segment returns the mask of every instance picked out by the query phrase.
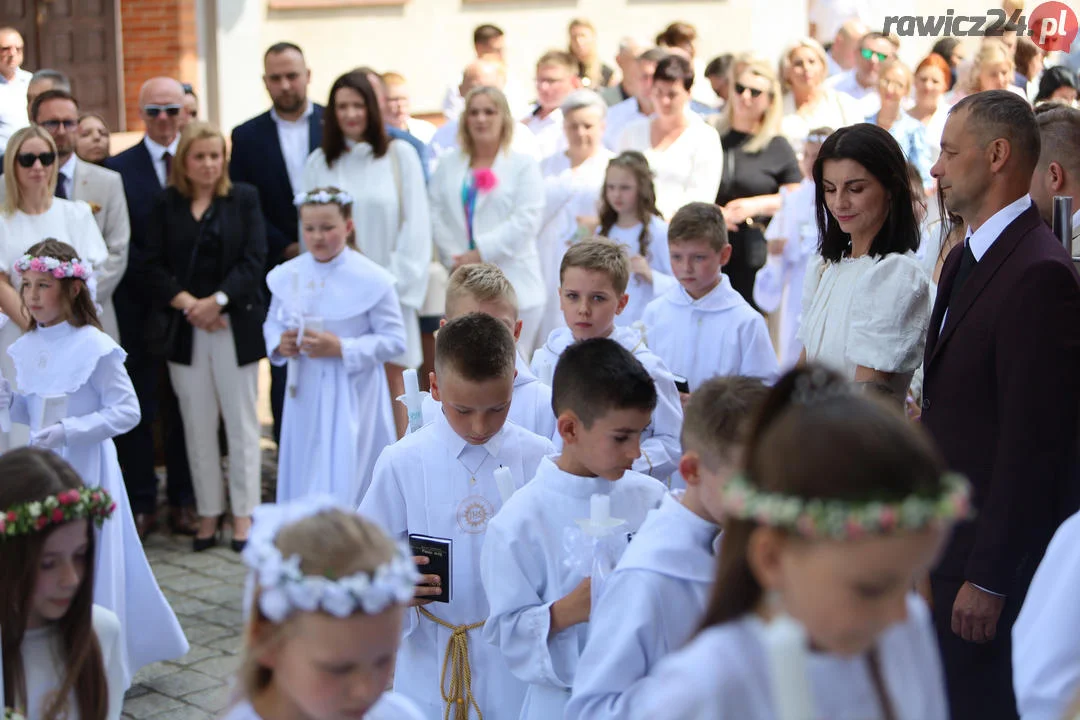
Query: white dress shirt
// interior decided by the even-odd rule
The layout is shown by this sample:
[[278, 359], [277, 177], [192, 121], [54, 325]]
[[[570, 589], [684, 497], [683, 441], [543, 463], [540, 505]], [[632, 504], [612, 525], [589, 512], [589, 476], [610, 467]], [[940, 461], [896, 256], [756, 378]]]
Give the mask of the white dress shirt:
[[163, 157], [166, 152], [170, 153], [171, 157], [175, 159], [176, 152], [179, 140], [179, 135], [166, 147], [155, 142], [147, 134], [144, 138], [144, 143], [150, 154], [152, 162], [160, 184], [163, 189], [168, 183], [168, 175], [166, 165]]
[[293, 194], [312, 189], [303, 187], [303, 179], [305, 163], [310, 152], [310, 117], [313, 112], [313, 106], [309, 101], [307, 107], [301, 117], [294, 121], [285, 120], [278, 115], [275, 109], [271, 109], [270, 114], [276, 125], [280, 147], [287, 171]]
[[557, 108], [552, 111], [545, 117], [539, 116], [539, 107], [535, 105], [532, 113], [522, 119], [522, 123], [531, 131], [538, 141], [540, 147], [541, 159], [545, 158], [567, 149], [568, 144], [563, 127], [563, 114], [561, 109]]
[[875, 86], [865, 87], [859, 84], [855, 68], [827, 78], [825, 82], [825, 86], [849, 96], [857, 102], [859, 113], [863, 119], [877, 113], [880, 109], [880, 99]]
[[27, 89], [33, 74], [18, 67], [11, 81], [0, 75], [0, 155], [4, 154], [7, 143], [11, 135], [18, 130], [29, 125], [27, 110]]

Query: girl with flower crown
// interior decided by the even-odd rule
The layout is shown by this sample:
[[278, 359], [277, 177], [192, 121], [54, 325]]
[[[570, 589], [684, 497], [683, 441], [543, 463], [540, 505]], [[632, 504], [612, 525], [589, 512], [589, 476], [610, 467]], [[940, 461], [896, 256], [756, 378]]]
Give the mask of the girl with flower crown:
[[352, 215], [353, 197], [331, 186], [298, 195], [300, 223], [307, 252], [273, 269], [266, 278], [272, 297], [263, 332], [271, 364], [289, 366], [279, 450], [277, 500], [283, 502], [315, 493], [331, 494], [347, 506], [357, 507], [370, 481], [371, 471], [382, 449], [397, 440], [383, 364], [405, 350], [406, 336], [394, 276], [355, 249]]
[[406, 549], [396, 545], [372, 523], [326, 496], [313, 496], [302, 500], [256, 508], [252, 534], [242, 556], [250, 569], [249, 587], [253, 588], [243, 661], [238, 673], [239, 699], [223, 720], [331, 720], [344, 717], [371, 720], [421, 720], [421, 714], [406, 698], [384, 691], [391, 678], [406, 609], [420, 575]]
[[141, 412], [124, 363], [126, 352], [101, 329], [86, 283], [93, 269], [69, 245], [49, 239], [35, 245], [13, 265], [21, 280], [21, 296], [30, 318], [30, 329], [9, 348], [20, 392], [13, 394], [7, 379], [0, 378], [0, 410], [9, 409], [11, 420], [30, 427], [32, 445], [53, 451], [70, 463], [87, 483], [105, 488], [119, 504], [117, 518], [103, 529], [98, 539], [97, 566], [93, 580], [94, 600], [117, 614], [125, 637], [120, 651], [126, 684], [138, 669], [153, 662], [178, 658], [186, 653], [189, 647], [176, 618], [156, 583], [139, 540], [112, 438], [136, 426]]
[[769, 720], [780, 718], [829, 718], [833, 720], [945, 720], [948, 716], [942, 668], [929, 610], [911, 588], [937, 558], [953, 523], [969, 516], [969, 486], [964, 479], [944, 473], [944, 463], [925, 434], [885, 401], [855, 393], [842, 377], [813, 365], [788, 372], [772, 389], [758, 415], [747, 446], [743, 475], [728, 482], [720, 496], [726, 518], [714, 590], [699, 633], [683, 650], [665, 658], [650, 676], [655, 682], [630, 712], [630, 718]]
[[3, 708], [34, 720], [112, 720], [120, 718], [126, 683], [123, 665], [123, 642], [119, 620], [113, 612], [94, 603], [96, 526], [100, 528], [116, 507], [106, 490], [85, 487], [72, 466], [55, 454], [35, 448], [20, 448], [0, 456], [0, 568], [0, 578], [4, 578], [0, 606], [3, 675], [0, 681]]

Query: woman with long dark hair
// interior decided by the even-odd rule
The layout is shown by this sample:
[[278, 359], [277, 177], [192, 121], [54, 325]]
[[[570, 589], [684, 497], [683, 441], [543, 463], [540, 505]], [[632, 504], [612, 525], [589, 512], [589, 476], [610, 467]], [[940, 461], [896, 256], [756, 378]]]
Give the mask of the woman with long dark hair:
[[803, 319], [798, 338], [804, 345], [803, 360], [821, 362], [855, 382], [884, 383], [902, 398], [922, 357], [930, 313], [928, 276], [915, 255], [921, 239], [904, 154], [890, 133], [875, 125], [863, 123], [839, 129], [824, 142], [814, 166], [820, 257], [808, 267], [804, 288]]

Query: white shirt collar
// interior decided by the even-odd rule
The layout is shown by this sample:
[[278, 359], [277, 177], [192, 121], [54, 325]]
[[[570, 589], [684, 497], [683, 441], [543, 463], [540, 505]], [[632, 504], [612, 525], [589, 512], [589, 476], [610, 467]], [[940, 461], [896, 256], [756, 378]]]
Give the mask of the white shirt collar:
[[277, 113], [275, 108], [271, 108], [270, 114], [275, 123], [282, 125], [291, 126], [306, 122], [313, 112], [313, 104], [308, 100], [305, 111], [302, 113], [301, 117], [294, 121], [285, 120]]
[[179, 139], [179, 135], [167, 146], [160, 145], [151, 139], [148, 135], [144, 135], [144, 143], [151, 156], [152, 160], [156, 162], [160, 161], [165, 152], [169, 152], [171, 156], [175, 157]]
[[1072, 229], [1074, 236], [1080, 229], [1080, 210], [1078, 210], [1072, 214]]
[[966, 239], [976, 260], [980, 261], [1006, 227], [1027, 210], [1031, 203], [1030, 195], [1025, 195], [996, 212], [973, 233], [968, 225]]
[[[456, 457], [460, 457], [470, 446], [468, 442], [454, 431], [445, 417], [445, 413], [449, 411], [444, 405], [436, 418], [437, 430], [440, 438]], [[497, 457], [501, 449], [505, 436], [505, 425], [481, 447], [493, 457]]]

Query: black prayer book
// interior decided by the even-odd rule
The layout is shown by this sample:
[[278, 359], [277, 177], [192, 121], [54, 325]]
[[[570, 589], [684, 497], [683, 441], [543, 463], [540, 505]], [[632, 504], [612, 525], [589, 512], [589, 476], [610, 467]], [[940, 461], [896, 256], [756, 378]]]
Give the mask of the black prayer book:
[[446, 603], [450, 602], [452, 598], [451, 572], [452, 568], [452, 540], [419, 534], [409, 534], [409, 541], [410, 550], [413, 556], [425, 556], [429, 558], [429, 565], [418, 566], [418, 571], [425, 575], [438, 575], [441, 580], [441, 594], [428, 596], [425, 599]]

